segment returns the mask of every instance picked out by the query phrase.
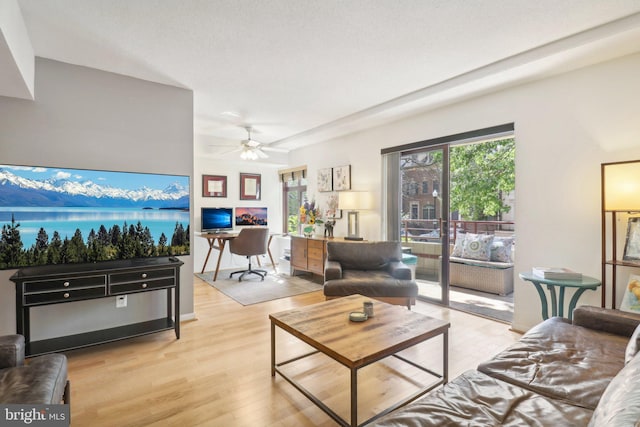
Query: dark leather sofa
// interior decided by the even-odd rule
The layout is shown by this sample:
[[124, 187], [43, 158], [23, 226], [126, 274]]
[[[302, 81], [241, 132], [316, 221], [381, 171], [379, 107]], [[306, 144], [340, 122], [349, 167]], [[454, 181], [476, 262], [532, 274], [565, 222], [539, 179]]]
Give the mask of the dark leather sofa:
[[67, 358], [61, 354], [49, 354], [31, 358], [28, 364], [25, 364], [25, 344], [23, 335], [0, 336], [0, 404], [51, 404], [70, 403], [70, 388], [67, 376]]
[[480, 364], [476, 370], [467, 371], [441, 388], [371, 424], [378, 427], [447, 426], [540, 426], [559, 427], [566, 426], [615, 427], [640, 426], [640, 356], [634, 353], [638, 348], [638, 332], [634, 333], [640, 322], [640, 315], [602, 308], [583, 306], [575, 309], [573, 323], [561, 318], [551, 318], [532, 328], [517, 342], [490, 360]]
[[402, 250], [400, 242], [356, 242], [328, 241], [327, 246], [327, 257], [325, 263], [323, 292], [326, 298], [329, 299], [356, 294], [360, 294], [390, 303], [405, 305], [410, 309], [415, 303], [415, 299], [418, 293], [418, 287], [412, 276], [410, 267], [402, 262]]

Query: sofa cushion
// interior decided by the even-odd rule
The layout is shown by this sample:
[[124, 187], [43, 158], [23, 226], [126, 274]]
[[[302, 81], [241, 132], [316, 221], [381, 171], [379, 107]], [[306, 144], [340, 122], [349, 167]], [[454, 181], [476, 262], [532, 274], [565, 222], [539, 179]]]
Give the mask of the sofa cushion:
[[400, 242], [365, 242], [361, 243], [353, 242], [327, 242], [327, 260], [340, 262], [343, 270], [351, 269], [366, 270], [379, 270], [387, 268], [388, 264], [393, 261], [401, 261], [402, 257], [402, 251]]
[[640, 357], [634, 357], [629, 362], [611, 382], [607, 387], [600, 400], [595, 410], [589, 426], [592, 427], [618, 427], [637, 426], [640, 421], [640, 386]]
[[67, 380], [67, 358], [61, 354], [49, 354], [33, 358], [25, 366], [0, 370], [0, 402], [6, 404], [58, 404], [62, 401]]
[[624, 353], [628, 341], [627, 337], [594, 330], [572, 325], [565, 319], [551, 318], [532, 328], [517, 342], [490, 360], [479, 365], [478, 370], [491, 376], [528, 389], [551, 398], [560, 399], [572, 404], [590, 409], [594, 409], [608, 384], [624, 365]]
[[415, 297], [418, 293], [418, 287], [414, 280], [401, 280], [393, 278], [383, 271], [375, 271], [343, 270], [342, 279], [336, 280], [329, 280], [324, 283], [323, 291], [325, 296], [343, 296], [359, 294], [371, 297]]
[[579, 326], [585, 327], [597, 331], [606, 332], [627, 337], [631, 337], [636, 328], [640, 325], [640, 314], [625, 312], [618, 310], [592, 306], [583, 305], [576, 308], [573, 313], [573, 324]]
[[378, 420], [370, 425], [379, 427], [468, 426], [586, 426], [592, 415], [591, 410], [567, 404], [563, 402], [549, 399], [533, 392], [490, 377], [477, 371], [467, 371], [441, 388], [414, 402]]
[[628, 342], [625, 352], [625, 364], [629, 363], [630, 360], [637, 354], [640, 347], [640, 324], [635, 330]]
[[20, 366], [24, 365], [25, 353], [25, 344], [23, 335], [8, 335], [0, 336], [0, 369], [5, 368]]

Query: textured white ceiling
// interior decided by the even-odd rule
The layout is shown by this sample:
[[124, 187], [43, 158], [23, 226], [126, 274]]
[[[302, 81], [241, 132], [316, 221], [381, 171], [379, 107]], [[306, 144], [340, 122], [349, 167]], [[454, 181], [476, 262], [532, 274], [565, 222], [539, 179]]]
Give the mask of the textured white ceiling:
[[[570, 36], [640, 12], [640, 1], [634, 0], [231, 0], [18, 0], [36, 55], [194, 90], [195, 132], [210, 143], [224, 144], [247, 137], [240, 125], [252, 124], [256, 140], [287, 148], [357, 129], [359, 121], [369, 126], [426, 105], [417, 101], [430, 97], [436, 103], [510, 82], [508, 71], [518, 70], [520, 78], [528, 78], [563, 63], [562, 58], [596, 39], [614, 38], [616, 49], [600, 44], [599, 57], [638, 50], [639, 15], [632, 16], [611, 31], [601, 31], [587, 37]], [[538, 67], [525, 72], [526, 65]]]

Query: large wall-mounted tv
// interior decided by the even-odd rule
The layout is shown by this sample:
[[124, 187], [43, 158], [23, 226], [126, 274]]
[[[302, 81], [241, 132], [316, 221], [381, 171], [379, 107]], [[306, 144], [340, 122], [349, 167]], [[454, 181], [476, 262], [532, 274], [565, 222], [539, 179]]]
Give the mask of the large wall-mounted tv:
[[217, 207], [203, 207], [201, 210], [201, 232], [216, 232], [233, 230], [233, 208]]
[[267, 207], [236, 207], [235, 212], [235, 224], [238, 226], [267, 226], [268, 224]]
[[190, 193], [189, 176], [44, 167], [0, 165], [0, 224], [2, 228], [0, 239], [0, 270], [28, 266], [102, 261], [163, 256], [187, 255], [190, 251]]

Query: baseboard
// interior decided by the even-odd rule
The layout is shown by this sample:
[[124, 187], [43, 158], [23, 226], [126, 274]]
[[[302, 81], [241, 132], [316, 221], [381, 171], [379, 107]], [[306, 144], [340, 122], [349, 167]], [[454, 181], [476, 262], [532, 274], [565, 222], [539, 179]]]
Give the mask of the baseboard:
[[191, 312], [193, 313], [189, 313], [180, 315], [180, 322], [190, 321], [193, 320], [197, 320], [195, 313], [196, 312]]

